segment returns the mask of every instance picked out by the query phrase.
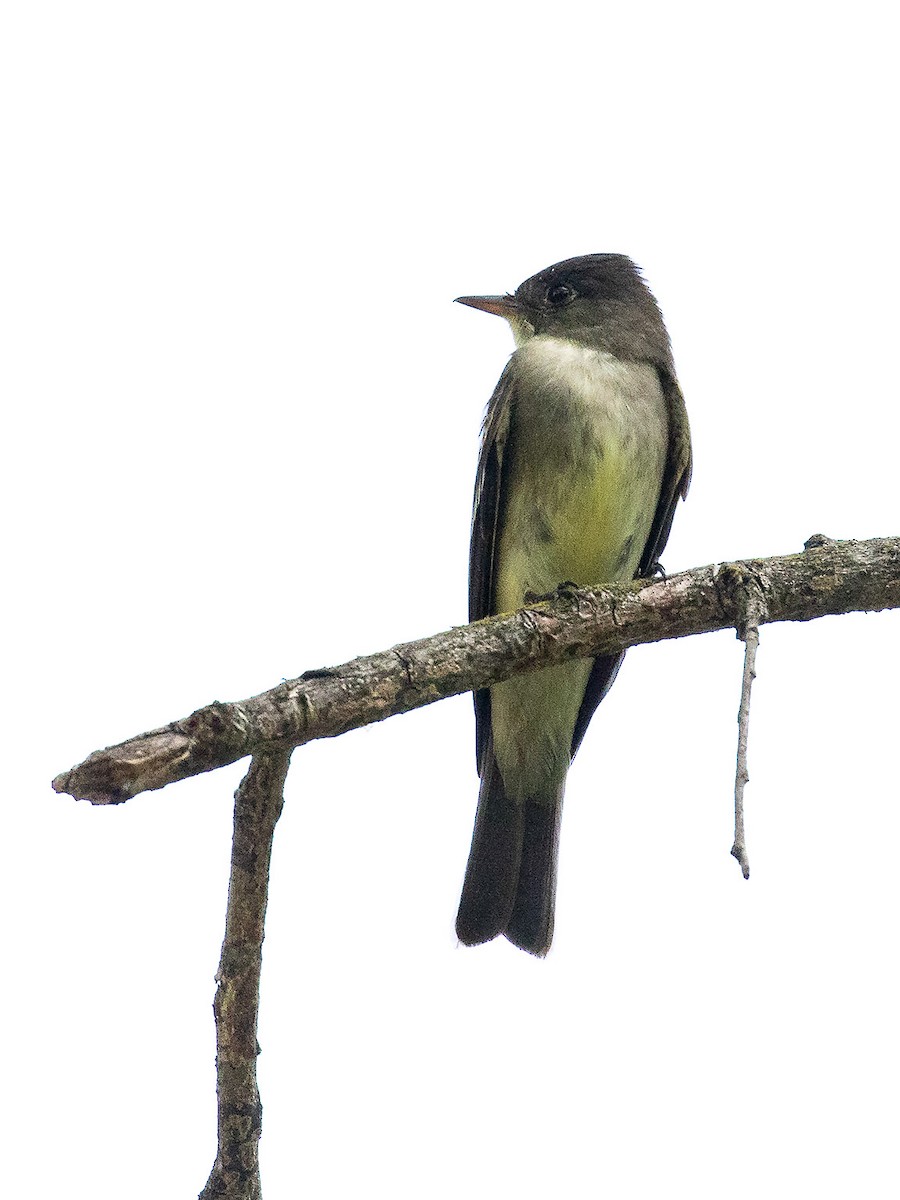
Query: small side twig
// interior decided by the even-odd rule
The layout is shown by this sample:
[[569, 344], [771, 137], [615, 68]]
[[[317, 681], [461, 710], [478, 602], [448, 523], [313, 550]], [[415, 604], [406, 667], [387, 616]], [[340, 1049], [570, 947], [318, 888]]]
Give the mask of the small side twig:
[[739, 862], [744, 879], [748, 879], [750, 870], [745, 841], [744, 816], [744, 788], [749, 779], [747, 764], [747, 753], [750, 709], [750, 697], [752, 682], [755, 677], [755, 659], [759, 641], [759, 632], [756, 623], [747, 626], [745, 638], [745, 650], [741, 697], [738, 718], [739, 730], [734, 800], [735, 814], [735, 825], [734, 840], [731, 853]]
[[255, 755], [235, 795], [234, 828], [225, 934], [217, 976], [217, 989], [214, 1005], [217, 1050], [218, 1144], [216, 1160], [199, 1200], [261, 1200], [258, 1151], [262, 1114], [256, 1074], [259, 985], [273, 835], [283, 804], [283, 790], [291, 753], [290, 749], [274, 749]]
[[738, 578], [732, 579], [731, 586], [737, 597], [740, 616], [736, 631], [738, 638], [744, 641], [745, 649], [740, 702], [738, 716], [738, 743], [734, 795], [735, 829], [731, 854], [739, 861], [744, 879], [749, 879], [750, 868], [745, 839], [744, 816], [744, 789], [749, 779], [748, 766], [748, 740], [752, 681], [756, 678], [755, 663], [759, 640], [759, 624], [766, 619], [766, 606], [760, 582], [748, 574], [741, 572]]

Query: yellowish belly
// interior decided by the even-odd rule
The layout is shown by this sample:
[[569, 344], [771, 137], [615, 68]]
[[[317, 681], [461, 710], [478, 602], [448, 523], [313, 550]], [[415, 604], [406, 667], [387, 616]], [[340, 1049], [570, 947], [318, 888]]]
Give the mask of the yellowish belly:
[[[660, 494], [668, 437], [667, 413], [656, 371], [647, 364], [629, 364], [566, 344], [542, 345], [537, 337], [518, 351], [520, 383], [506, 451], [505, 505], [495, 561], [494, 612], [510, 611], [522, 605], [526, 592], [545, 594], [566, 580], [581, 584], [620, 582], [633, 578], [642, 558]], [[496, 758], [510, 798], [552, 803], [560, 793], [570, 759], [571, 741], [592, 661], [579, 660], [510, 680], [491, 688], [492, 731]]]
[[633, 464], [609, 447], [604, 453], [588, 453], [579, 465], [561, 476], [539, 468], [530, 475], [524, 470], [508, 492], [506, 518], [500, 540], [494, 605], [498, 611], [509, 611], [521, 605], [526, 591], [545, 593], [565, 580], [581, 584], [613, 582], [633, 578], [648, 536], [660, 489], [660, 467], [635, 478]]

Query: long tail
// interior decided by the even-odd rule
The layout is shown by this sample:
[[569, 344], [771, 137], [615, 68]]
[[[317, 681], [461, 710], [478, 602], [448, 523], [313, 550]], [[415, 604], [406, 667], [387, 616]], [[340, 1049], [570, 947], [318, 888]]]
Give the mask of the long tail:
[[559, 828], [562, 802], [562, 786], [557, 796], [543, 801], [514, 802], [507, 797], [490, 741], [483, 752], [480, 792], [472, 842], [456, 924], [457, 937], [467, 946], [486, 942], [501, 934], [526, 951], [539, 956], [546, 955], [552, 941]]
[[524, 829], [517, 890], [513, 910], [505, 931], [506, 937], [517, 946], [535, 955], [544, 956], [549, 950], [553, 935], [559, 834], [562, 805], [562, 786], [552, 800], [540, 803], [529, 800], [524, 804]]

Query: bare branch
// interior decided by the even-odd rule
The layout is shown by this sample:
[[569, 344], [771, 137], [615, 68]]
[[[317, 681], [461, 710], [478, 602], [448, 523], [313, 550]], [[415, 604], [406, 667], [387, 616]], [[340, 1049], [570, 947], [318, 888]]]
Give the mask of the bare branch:
[[54, 789], [98, 804], [119, 803], [138, 793], [229, 764], [251, 753], [297, 746], [316, 738], [327, 737], [543, 666], [574, 658], [610, 653], [635, 645], [741, 625], [741, 600], [732, 585], [735, 574], [756, 578], [765, 600], [767, 621], [805, 621], [826, 615], [900, 607], [900, 538], [837, 542], [816, 538], [802, 554], [698, 568], [672, 577], [616, 588], [562, 589], [557, 598], [328, 669], [311, 671], [246, 701], [210, 704], [184, 719], [95, 753], [53, 781]]
[[744, 879], [748, 879], [750, 871], [746, 849], [744, 823], [744, 789], [749, 780], [748, 767], [748, 743], [751, 687], [756, 676], [755, 662], [759, 641], [759, 624], [766, 619], [766, 604], [763, 592], [758, 580], [750, 574], [741, 574], [735, 570], [731, 588], [739, 603], [740, 617], [737, 627], [737, 637], [745, 642], [745, 652], [738, 720], [739, 729], [734, 797], [735, 817], [735, 833], [731, 854], [739, 861]]
[[261, 1195], [258, 1154], [262, 1112], [256, 1074], [259, 985], [272, 843], [276, 824], [283, 806], [283, 791], [291, 750], [284, 749], [255, 755], [235, 795], [234, 826], [226, 926], [219, 967], [214, 1008], [217, 1047], [218, 1147], [215, 1164], [199, 1200], [258, 1200]]

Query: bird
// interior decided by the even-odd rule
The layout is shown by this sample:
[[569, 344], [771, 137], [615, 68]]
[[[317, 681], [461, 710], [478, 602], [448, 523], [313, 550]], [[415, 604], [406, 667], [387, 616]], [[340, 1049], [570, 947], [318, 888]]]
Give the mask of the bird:
[[[474, 497], [469, 566], [469, 620], [519, 609], [529, 596], [552, 593], [560, 584], [614, 584], [657, 574], [679, 499], [687, 496], [692, 466], [689, 422], [660, 308], [634, 261], [620, 253], [597, 253], [566, 259], [528, 278], [512, 294], [457, 297], [457, 302], [507, 319], [517, 344], [488, 403], [481, 435]], [[624, 656], [623, 652], [541, 668], [475, 692], [476, 757], [480, 783], [474, 830], [456, 922], [457, 939], [466, 946], [487, 942], [502, 934], [516, 946], [538, 957], [546, 956], [553, 937], [559, 830], [567, 773], [596, 708], [613, 683]]]

